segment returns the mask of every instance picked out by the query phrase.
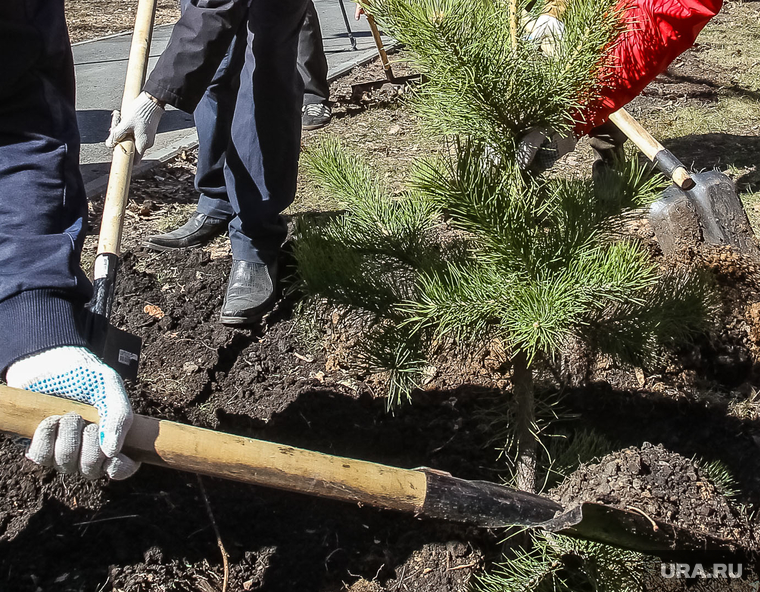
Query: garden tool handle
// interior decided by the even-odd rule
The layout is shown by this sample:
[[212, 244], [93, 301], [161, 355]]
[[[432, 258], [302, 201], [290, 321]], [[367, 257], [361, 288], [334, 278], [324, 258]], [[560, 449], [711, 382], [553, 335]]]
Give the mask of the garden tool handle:
[[[114, 149], [113, 156], [105, 198], [98, 247], [98, 255], [104, 254], [119, 255], [124, 218], [135, 152], [134, 140], [130, 138], [119, 142]], [[136, 16], [135, 27], [132, 39], [121, 108], [122, 113], [126, 106], [140, 94], [146, 77], [152, 31], [156, 8], [157, 0], [139, 0]]]
[[[243, 437], [135, 414], [122, 451], [132, 458], [147, 463], [241, 482], [410, 513], [427, 517], [494, 527], [513, 525], [535, 526], [553, 518], [562, 506], [547, 498], [483, 481], [468, 481], [424, 468], [406, 469], [325, 454], [272, 442]], [[32, 437], [40, 421], [49, 416], [75, 412], [91, 422], [100, 421], [95, 408], [72, 400], [0, 385], [0, 430], [28, 438]]]
[[685, 190], [693, 189], [695, 183], [682, 163], [668, 150], [661, 144], [639, 123], [626, 111], [626, 110], [622, 108], [610, 115], [609, 119], [654, 163], [656, 167], [670, 178], [680, 187]]
[[395, 80], [391, 65], [381, 37], [381, 35], [374, 18], [371, 14], [368, 13], [365, 15], [382, 62], [387, 79], [391, 82]]
[[[136, 414], [122, 450], [129, 457], [142, 462], [222, 478], [336, 499], [365, 503], [386, 508], [417, 513], [423, 509], [427, 488], [427, 475], [421, 471], [391, 467], [368, 462], [333, 456], [276, 443], [248, 438]], [[0, 385], [0, 430], [28, 438], [32, 437], [39, 423], [48, 416], [75, 412], [91, 423], [99, 422], [98, 412], [94, 407], [67, 399]]]

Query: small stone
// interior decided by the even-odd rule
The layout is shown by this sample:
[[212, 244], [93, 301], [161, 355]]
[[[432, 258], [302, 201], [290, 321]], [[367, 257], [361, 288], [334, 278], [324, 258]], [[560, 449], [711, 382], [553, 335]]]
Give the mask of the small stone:
[[198, 365], [192, 362], [186, 362], [183, 366], [183, 371], [188, 374], [191, 374], [197, 371], [198, 371], [199, 367]]

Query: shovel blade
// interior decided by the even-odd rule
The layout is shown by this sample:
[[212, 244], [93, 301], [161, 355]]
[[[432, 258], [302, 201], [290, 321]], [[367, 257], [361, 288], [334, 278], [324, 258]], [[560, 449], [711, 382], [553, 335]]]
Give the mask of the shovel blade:
[[417, 84], [423, 81], [421, 75], [411, 75], [400, 77], [393, 77], [390, 79], [385, 79], [353, 84], [351, 88], [351, 102], [358, 103], [362, 98], [365, 93], [375, 90], [381, 89], [386, 86], [395, 89], [409, 85]]
[[125, 380], [130, 381], [136, 381], [138, 373], [139, 362], [142, 343], [142, 339], [137, 336], [109, 325], [104, 345], [103, 350], [100, 354], [101, 359], [107, 364], [116, 370], [119, 375]]
[[694, 553], [722, 553], [726, 556], [755, 557], [750, 550], [741, 546], [741, 542], [722, 539], [703, 533], [652, 519], [640, 511], [625, 510], [601, 504], [587, 502], [571, 508], [539, 526], [544, 530], [611, 545], [621, 548], [661, 557], [685, 556], [694, 559]]
[[107, 364], [115, 370], [125, 381], [135, 381], [137, 378], [142, 342], [141, 338], [126, 331], [117, 328], [112, 325], [102, 316], [90, 313], [88, 318], [87, 331], [87, 337], [91, 350]]
[[755, 258], [760, 258], [760, 253], [746, 213], [732, 181], [725, 175], [717, 171], [710, 171], [690, 175], [696, 184], [691, 190], [684, 190], [674, 185], [663, 191], [663, 197], [652, 204], [649, 215], [649, 219], [661, 248], [666, 255], [674, 252], [683, 247], [707, 245], [732, 247], [742, 254]]

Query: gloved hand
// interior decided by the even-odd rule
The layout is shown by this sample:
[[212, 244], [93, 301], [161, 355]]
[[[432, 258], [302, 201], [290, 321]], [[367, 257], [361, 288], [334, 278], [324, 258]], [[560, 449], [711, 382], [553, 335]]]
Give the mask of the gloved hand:
[[120, 453], [127, 432], [132, 423], [133, 413], [122, 380], [114, 370], [103, 363], [87, 348], [68, 346], [53, 348], [17, 361], [8, 368], [6, 378], [8, 386], [50, 394], [90, 404], [97, 408], [100, 416], [100, 425], [86, 424], [79, 415], [72, 413], [61, 416], [51, 416], [41, 422], [37, 428], [26, 456], [34, 462], [43, 466], [53, 466], [61, 473], [79, 472], [88, 479], [95, 479], [105, 475], [118, 480], [128, 478], [139, 468], [139, 464]]
[[555, 44], [561, 40], [564, 34], [564, 24], [555, 17], [548, 14], [543, 14], [535, 19], [531, 18], [526, 21], [524, 25], [527, 40], [532, 42], [539, 46], [546, 55], [552, 55]]
[[113, 111], [110, 134], [105, 143], [108, 148], [113, 149], [117, 143], [131, 136], [135, 139], [135, 164], [139, 163], [147, 149], [153, 146], [159, 122], [165, 110], [144, 91], [124, 109], [124, 113]]
[[[575, 149], [576, 139], [572, 134], [564, 135], [551, 129], [541, 128], [536, 128], [529, 131], [520, 141], [517, 153], [517, 160], [519, 167], [523, 170], [531, 169], [535, 172], [542, 172], [552, 167], [559, 158]], [[536, 18], [529, 18], [524, 21], [524, 28], [527, 40], [536, 43], [544, 54], [548, 56], [554, 55], [555, 44], [562, 39], [564, 32], [564, 24], [551, 14], [543, 14]]]
[[531, 169], [535, 172], [542, 172], [552, 167], [559, 158], [575, 149], [576, 139], [572, 134], [564, 135], [551, 129], [541, 128], [535, 128], [527, 133], [520, 141], [517, 151], [517, 162], [520, 169], [525, 170]]

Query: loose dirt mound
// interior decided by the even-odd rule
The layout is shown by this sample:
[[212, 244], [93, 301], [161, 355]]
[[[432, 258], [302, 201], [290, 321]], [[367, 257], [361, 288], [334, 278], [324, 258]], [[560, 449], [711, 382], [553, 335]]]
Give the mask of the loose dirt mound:
[[598, 464], [584, 465], [551, 493], [558, 502], [568, 506], [581, 501], [598, 502], [625, 509], [635, 508], [653, 518], [730, 540], [741, 540], [744, 545], [754, 540], [752, 530], [746, 517], [742, 516], [718, 490], [694, 462], [678, 454], [667, 451], [664, 447], [646, 443], [640, 448], [628, 448], [604, 457]]

